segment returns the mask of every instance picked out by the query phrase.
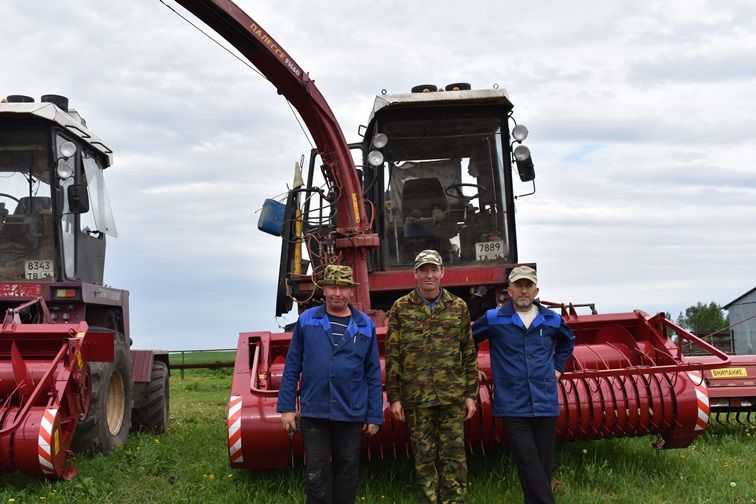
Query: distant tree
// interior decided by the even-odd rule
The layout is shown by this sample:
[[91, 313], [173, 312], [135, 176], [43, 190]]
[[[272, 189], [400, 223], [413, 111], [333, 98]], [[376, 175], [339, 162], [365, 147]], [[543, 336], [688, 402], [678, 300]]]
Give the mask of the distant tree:
[[677, 324], [691, 332], [699, 334], [707, 334], [712, 333], [724, 328], [728, 325], [727, 320], [720, 305], [714, 302], [709, 303], [708, 305], [698, 302], [697, 304], [686, 308], [685, 313], [681, 312], [677, 319]]

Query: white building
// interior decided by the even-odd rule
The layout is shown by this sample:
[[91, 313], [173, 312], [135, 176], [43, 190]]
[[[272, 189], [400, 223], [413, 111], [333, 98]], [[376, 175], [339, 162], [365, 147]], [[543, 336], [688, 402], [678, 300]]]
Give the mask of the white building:
[[756, 287], [755, 287], [722, 307], [728, 311], [728, 317], [729, 325], [744, 321], [731, 329], [733, 344], [733, 354], [737, 355], [752, 354], [756, 354]]

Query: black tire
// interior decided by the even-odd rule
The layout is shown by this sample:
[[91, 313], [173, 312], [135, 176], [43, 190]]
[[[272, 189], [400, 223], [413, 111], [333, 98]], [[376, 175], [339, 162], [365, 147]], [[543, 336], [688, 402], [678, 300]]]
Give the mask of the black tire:
[[170, 413], [169, 396], [169, 374], [167, 365], [163, 362], [155, 359], [152, 364], [150, 381], [144, 391], [144, 401], [141, 408], [133, 409], [132, 414], [132, 429], [140, 431], [158, 433], [165, 432], [168, 426]]
[[78, 452], [108, 453], [118, 446], [126, 443], [131, 426], [131, 418], [133, 403], [133, 386], [130, 353], [124, 335], [107, 329], [90, 328], [99, 332], [113, 332], [115, 339], [114, 358], [113, 362], [91, 362], [87, 364], [90, 378], [90, 406], [88, 412], [78, 425], [72, 444], [73, 451]]

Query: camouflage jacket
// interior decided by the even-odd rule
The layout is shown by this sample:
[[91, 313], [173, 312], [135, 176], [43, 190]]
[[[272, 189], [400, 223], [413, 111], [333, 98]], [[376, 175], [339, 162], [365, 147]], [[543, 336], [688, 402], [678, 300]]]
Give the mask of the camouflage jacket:
[[386, 386], [389, 403], [400, 400], [405, 408], [424, 407], [457, 403], [461, 404], [466, 397], [478, 398], [478, 377], [477, 352], [472, 336], [469, 311], [464, 301], [445, 290], [433, 314], [415, 290], [395, 301], [390, 311], [385, 350]]

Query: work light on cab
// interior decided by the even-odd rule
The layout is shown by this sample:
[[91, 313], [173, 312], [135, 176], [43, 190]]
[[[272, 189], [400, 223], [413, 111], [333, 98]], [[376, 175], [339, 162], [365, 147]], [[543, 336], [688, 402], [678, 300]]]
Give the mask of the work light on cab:
[[74, 155], [76, 151], [76, 147], [74, 143], [70, 141], [66, 141], [61, 144], [59, 148], [60, 156], [67, 159]]
[[58, 177], [63, 180], [70, 178], [73, 174], [73, 168], [71, 164], [66, 162], [62, 162], [57, 166], [56, 171]]
[[381, 148], [385, 147], [388, 142], [388, 138], [385, 134], [381, 133], [377, 133], [373, 138], [373, 139], [372, 143], [374, 147], [378, 149], [383, 149]]
[[368, 161], [371, 166], [377, 167], [382, 165], [384, 161], [384, 157], [382, 153], [377, 150], [372, 150], [368, 155]]
[[521, 124], [515, 126], [512, 131], [512, 135], [517, 142], [523, 142], [527, 137], [529, 132], [526, 126]]

